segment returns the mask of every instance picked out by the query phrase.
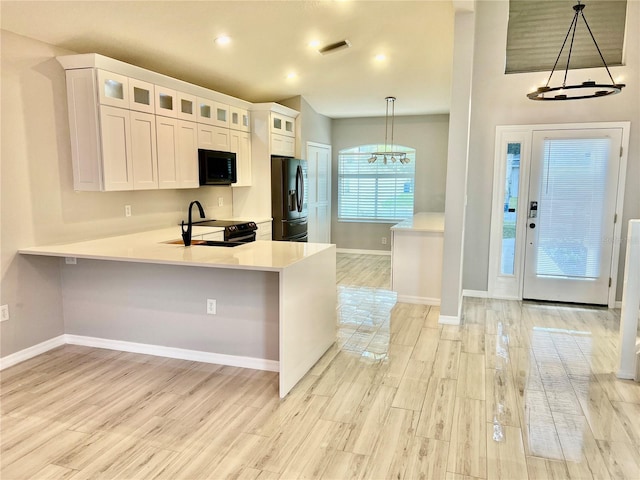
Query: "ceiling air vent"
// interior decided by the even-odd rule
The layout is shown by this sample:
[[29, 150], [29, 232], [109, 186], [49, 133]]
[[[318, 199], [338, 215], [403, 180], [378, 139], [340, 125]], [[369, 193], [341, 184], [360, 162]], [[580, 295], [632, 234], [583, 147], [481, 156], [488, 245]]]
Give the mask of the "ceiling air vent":
[[318, 52], [324, 55], [335, 52], [342, 49], [351, 47], [351, 43], [347, 40], [343, 40], [338, 42], [327, 45], [319, 49]]

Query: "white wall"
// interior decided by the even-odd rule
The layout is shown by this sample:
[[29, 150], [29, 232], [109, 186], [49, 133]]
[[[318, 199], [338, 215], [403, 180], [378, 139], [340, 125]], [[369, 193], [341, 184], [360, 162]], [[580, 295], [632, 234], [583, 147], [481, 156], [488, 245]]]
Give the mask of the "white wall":
[[296, 146], [296, 156], [300, 158], [305, 158], [307, 142], [313, 142], [327, 144], [331, 145], [331, 129], [332, 119], [316, 112], [310, 104], [301, 96], [297, 96], [278, 102], [281, 104], [300, 112], [296, 126], [300, 133], [300, 140]]
[[[414, 212], [444, 212], [449, 115], [426, 115], [424, 116], [403, 116], [395, 118], [394, 133], [394, 144], [416, 148], [416, 175], [414, 205]], [[334, 119], [332, 123], [332, 149], [333, 153], [332, 166], [332, 242], [339, 248], [373, 250], [390, 250], [390, 227], [394, 224], [337, 222], [338, 193], [337, 168], [339, 150], [359, 145], [379, 143], [384, 139], [385, 117], [362, 118]], [[380, 243], [383, 236], [388, 238], [387, 246]]]
[[[610, 67], [615, 80], [620, 76], [627, 87], [618, 95], [597, 99], [551, 102], [535, 102], [526, 98], [525, 94], [546, 82], [549, 72], [505, 75], [504, 70], [508, 8], [508, 1], [476, 1], [476, 25], [468, 183], [468, 204], [466, 218], [466, 232], [463, 288], [474, 290], [487, 290], [495, 129], [497, 125], [618, 121], [631, 121], [632, 128], [629, 149], [622, 238], [626, 238], [628, 219], [640, 217], [640, 1], [628, 1], [625, 67]], [[606, 80], [606, 72], [602, 68], [569, 72], [569, 84], [589, 80]], [[625, 253], [624, 241], [621, 249], [617, 299], [621, 299], [621, 293]], [[554, 77], [555, 83], [562, 79]]]
[[[17, 248], [81, 240], [175, 225], [185, 217], [189, 201], [199, 198], [209, 217], [231, 216], [232, 198], [230, 187], [210, 187], [194, 190], [181, 190], [97, 193], [73, 191], [71, 159], [64, 70], [54, 58], [58, 55], [74, 53], [7, 32], [1, 31], [1, 108], [2, 114], [1, 137], [1, 217], [0, 271], [2, 276], [0, 302], [9, 305], [11, 319], [0, 324], [0, 356], [5, 356], [63, 333], [63, 326], [58, 263], [56, 259], [24, 258], [16, 254]], [[133, 217], [124, 218], [124, 204], [132, 205]], [[217, 207], [217, 197], [223, 197], [224, 207]]]

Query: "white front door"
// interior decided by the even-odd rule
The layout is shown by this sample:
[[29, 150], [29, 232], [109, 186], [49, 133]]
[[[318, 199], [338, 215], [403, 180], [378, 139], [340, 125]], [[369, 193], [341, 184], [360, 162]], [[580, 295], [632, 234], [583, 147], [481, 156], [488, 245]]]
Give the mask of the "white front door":
[[615, 213], [622, 140], [622, 128], [577, 130], [533, 131], [533, 137], [526, 225], [526, 238], [523, 299], [531, 299], [606, 305], [608, 301], [613, 253]]
[[307, 142], [307, 154], [308, 170], [307, 174], [308, 182], [308, 241], [319, 243], [331, 243], [331, 146], [323, 144]]

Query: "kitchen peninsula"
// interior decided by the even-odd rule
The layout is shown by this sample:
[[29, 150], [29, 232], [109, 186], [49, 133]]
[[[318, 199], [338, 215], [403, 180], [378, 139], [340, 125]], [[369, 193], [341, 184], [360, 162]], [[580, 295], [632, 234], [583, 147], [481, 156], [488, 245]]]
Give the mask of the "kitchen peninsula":
[[[153, 231], [74, 243], [20, 249], [22, 255], [65, 257], [60, 262], [66, 343], [71, 343], [279, 372], [279, 395], [284, 397], [333, 343], [336, 337], [336, 297], [335, 246], [326, 244], [257, 241], [232, 247], [190, 246], [166, 243], [180, 238], [179, 230], [170, 228]], [[194, 227], [194, 236], [200, 232]]]
[[398, 293], [398, 302], [434, 305], [440, 305], [440, 300], [442, 285], [442, 269], [444, 242], [444, 213], [432, 212], [421, 212], [391, 228], [392, 240], [392, 271], [391, 276], [392, 290]]

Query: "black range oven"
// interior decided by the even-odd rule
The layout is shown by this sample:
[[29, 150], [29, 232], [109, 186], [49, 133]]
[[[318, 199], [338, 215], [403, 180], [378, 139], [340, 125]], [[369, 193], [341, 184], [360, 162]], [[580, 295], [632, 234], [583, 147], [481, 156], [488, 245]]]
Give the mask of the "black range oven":
[[238, 221], [216, 220], [205, 220], [203, 221], [193, 222], [193, 225], [224, 228], [224, 241], [239, 243], [245, 243], [255, 241], [257, 226], [254, 222], [250, 221], [246, 222]]

